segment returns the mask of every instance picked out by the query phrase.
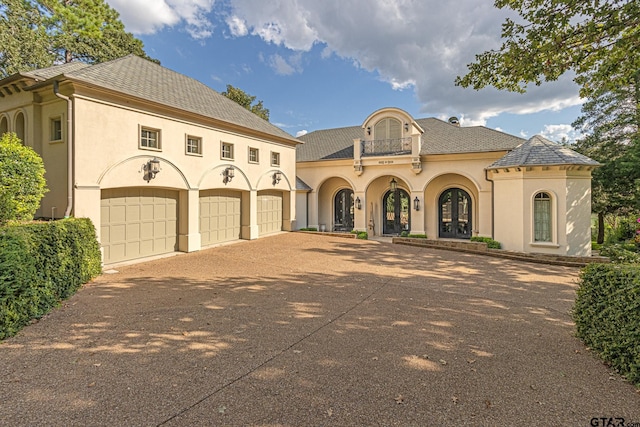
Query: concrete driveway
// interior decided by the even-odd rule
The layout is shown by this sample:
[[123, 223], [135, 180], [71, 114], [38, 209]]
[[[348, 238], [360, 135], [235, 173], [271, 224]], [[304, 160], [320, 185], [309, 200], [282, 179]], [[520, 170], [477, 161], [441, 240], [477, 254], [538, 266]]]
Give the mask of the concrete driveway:
[[585, 426], [604, 425], [602, 418], [624, 418], [626, 426], [640, 421], [640, 397], [635, 388], [610, 371], [575, 338], [570, 315], [579, 270], [377, 242], [295, 233], [289, 233], [119, 268], [117, 272], [99, 277], [50, 315], [0, 344], [0, 425], [15, 426], [107, 426], [248, 426], [378, 426], [495, 426], [508, 425]]

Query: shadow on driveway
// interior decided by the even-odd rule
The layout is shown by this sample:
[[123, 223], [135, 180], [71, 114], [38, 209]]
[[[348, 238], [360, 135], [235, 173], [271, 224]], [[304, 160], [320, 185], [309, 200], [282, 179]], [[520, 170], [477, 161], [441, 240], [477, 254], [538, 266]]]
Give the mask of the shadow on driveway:
[[574, 298], [578, 270], [421, 248], [297, 233], [289, 233], [120, 268], [117, 274], [104, 274], [84, 288], [57, 310], [0, 345], [2, 425], [246, 425], [269, 426], [328, 425], [505, 425], [524, 424], [589, 426], [591, 418], [624, 417], [627, 423], [640, 422], [640, 394], [590, 354], [574, 336], [569, 312]]

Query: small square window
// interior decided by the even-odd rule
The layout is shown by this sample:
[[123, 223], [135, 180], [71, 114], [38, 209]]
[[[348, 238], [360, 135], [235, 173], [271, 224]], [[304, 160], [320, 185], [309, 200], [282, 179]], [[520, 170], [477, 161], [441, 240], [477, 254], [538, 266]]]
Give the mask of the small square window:
[[233, 144], [229, 143], [222, 142], [221, 145], [221, 158], [224, 159], [232, 160], [234, 159], [234, 155]]
[[191, 136], [187, 136], [186, 145], [186, 152], [187, 154], [196, 155], [202, 155], [202, 138], [198, 137]]
[[249, 162], [252, 163], [259, 163], [259, 150], [256, 148], [249, 147]]
[[271, 166], [280, 166], [280, 153], [276, 152], [271, 152]]
[[62, 118], [60, 117], [55, 117], [50, 120], [50, 141], [62, 141], [63, 137], [62, 136]]
[[159, 130], [141, 127], [140, 130], [140, 148], [159, 150], [161, 149], [160, 132]]

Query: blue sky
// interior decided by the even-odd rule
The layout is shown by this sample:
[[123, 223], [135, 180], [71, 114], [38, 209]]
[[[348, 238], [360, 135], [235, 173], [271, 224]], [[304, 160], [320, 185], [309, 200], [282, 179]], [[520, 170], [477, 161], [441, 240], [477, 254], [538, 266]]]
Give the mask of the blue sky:
[[500, 45], [500, 26], [509, 13], [493, 8], [492, 1], [459, 0], [455, 3], [427, 0], [106, 0], [119, 13], [127, 29], [142, 40], [149, 55], [160, 60], [163, 66], [192, 77], [221, 92], [230, 84], [256, 96], [270, 111], [270, 121], [294, 136], [320, 129], [359, 125], [375, 110], [390, 106], [404, 109], [416, 118], [458, 116], [463, 126], [482, 125], [524, 137], [540, 134], [557, 141], [565, 137], [571, 140], [578, 136], [569, 125], [580, 115], [580, 100], [570, 76], [563, 76], [560, 81], [533, 88], [525, 95], [502, 92], [491, 89], [478, 91], [454, 87], [455, 76], [466, 73], [466, 64], [474, 60], [474, 55]]

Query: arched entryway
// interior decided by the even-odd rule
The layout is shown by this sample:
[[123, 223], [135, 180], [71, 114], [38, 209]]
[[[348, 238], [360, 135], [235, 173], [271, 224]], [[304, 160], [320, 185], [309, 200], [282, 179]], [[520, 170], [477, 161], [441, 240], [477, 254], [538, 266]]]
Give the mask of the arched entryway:
[[410, 230], [410, 201], [409, 194], [400, 188], [395, 190], [390, 190], [385, 193], [383, 200], [383, 234], [398, 235], [404, 231], [409, 232]]
[[439, 237], [444, 238], [452, 238], [469, 239], [472, 234], [472, 202], [468, 193], [460, 188], [450, 188], [443, 192], [439, 198]]
[[354, 192], [350, 189], [341, 189], [336, 194], [334, 201], [334, 231], [349, 231], [353, 230], [354, 218]]

